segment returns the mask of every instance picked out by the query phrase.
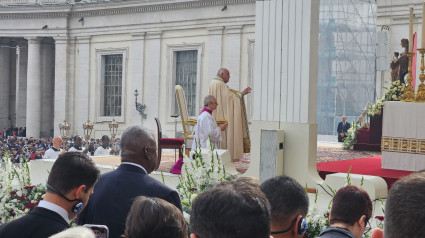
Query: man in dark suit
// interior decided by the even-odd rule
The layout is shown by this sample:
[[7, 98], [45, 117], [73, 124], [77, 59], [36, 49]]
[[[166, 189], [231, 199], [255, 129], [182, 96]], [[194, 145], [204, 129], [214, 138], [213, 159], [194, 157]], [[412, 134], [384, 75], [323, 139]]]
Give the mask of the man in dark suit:
[[339, 123], [337, 128], [338, 136], [338, 142], [343, 142], [346, 137], [346, 133], [350, 127], [351, 126], [350, 123], [346, 122], [346, 117], [344, 114], [342, 117], [342, 122]]
[[125, 224], [126, 218], [135, 197], [140, 196], [157, 197], [165, 200], [173, 204], [181, 210], [181, 203], [177, 192], [171, 189], [159, 181], [147, 175], [159, 167], [160, 160], [157, 156], [157, 152], [156, 143], [154, 139], [148, 132], [137, 126], [128, 128], [123, 134], [121, 141], [121, 156], [122, 164], [115, 170], [111, 172], [103, 174], [95, 187], [95, 191], [85, 211], [81, 213], [78, 219], [78, 224], [98, 224], [105, 225], [109, 228], [110, 238], [117, 238], [124, 234]]
[[60, 155], [53, 165], [48, 177], [47, 190], [44, 199], [28, 214], [14, 221], [7, 223], [0, 227], [0, 237], [5, 238], [47, 238], [70, 227], [70, 220], [74, 219], [88, 201], [90, 196], [93, 192], [94, 185], [99, 178], [100, 172], [92, 161], [84, 154], [77, 152], [70, 152]]

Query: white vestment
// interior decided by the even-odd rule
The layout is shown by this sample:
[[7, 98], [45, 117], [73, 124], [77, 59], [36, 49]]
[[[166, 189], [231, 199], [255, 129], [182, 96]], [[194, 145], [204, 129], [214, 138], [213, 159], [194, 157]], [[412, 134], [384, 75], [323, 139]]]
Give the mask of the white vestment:
[[192, 145], [192, 151], [196, 150], [196, 147], [197, 149], [199, 142], [202, 149], [203, 148], [209, 148], [208, 139], [208, 135], [210, 136], [211, 140], [212, 143], [215, 149], [219, 149], [221, 141], [222, 141], [221, 130], [217, 125], [216, 121], [212, 115], [209, 112], [205, 111], [198, 116], [197, 123], [194, 138]]
[[208, 93], [216, 97], [218, 105], [216, 109], [213, 113], [213, 115], [217, 121], [227, 121], [228, 126], [225, 131], [222, 132], [222, 139], [221, 148], [229, 150], [231, 155], [232, 161], [237, 161], [244, 156], [244, 153], [250, 153], [250, 145], [249, 130], [247, 122], [246, 110], [242, 93], [229, 88], [223, 80], [218, 76], [211, 81], [209, 88]]
[[76, 149], [75, 147], [71, 147], [68, 151], [69, 152], [83, 152], [85, 149], [85, 147], [81, 147], [81, 150]]
[[43, 158], [44, 159], [57, 159], [58, 156], [62, 153], [62, 149], [61, 149], [58, 151], [56, 151], [51, 148], [47, 150], [46, 150], [44, 155]]
[[103, 146], [99, 146], [96, 150], [95, 149], [94, 156], [106, 155], [110, 155], [111, 148], [103, 148]]

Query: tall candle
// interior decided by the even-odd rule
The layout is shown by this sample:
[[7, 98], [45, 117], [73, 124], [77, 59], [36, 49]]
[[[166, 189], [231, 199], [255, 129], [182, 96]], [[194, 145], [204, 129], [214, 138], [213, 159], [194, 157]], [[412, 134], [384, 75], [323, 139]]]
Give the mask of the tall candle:
[[412, 52], [413, 50], [413, 6], [411, 6], [410, 8], [410, 12], [409, 29], [409, 52]]
[[423, 4], [422, 20], [422, 29], [421, 44], [421, 48], [424, 49], [425, 47], [425, 1]]

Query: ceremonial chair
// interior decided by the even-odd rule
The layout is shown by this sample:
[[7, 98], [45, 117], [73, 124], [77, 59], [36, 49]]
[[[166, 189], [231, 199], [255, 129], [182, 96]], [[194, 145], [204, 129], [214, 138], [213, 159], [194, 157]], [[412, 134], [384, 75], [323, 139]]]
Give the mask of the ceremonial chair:
[[[179, 152], [179, 158], [183, 157], [182, 152], [182, 145], [184, 144], [184, 140], [183, 139], [175, 138], [162, 138], [162, 133], [161, 124], [158, 118], [155, 118], [156, 124], [157, 124], [158, 134], [158, 158], [161, 159], [162, 151], [162, 149], [177, 149]], [[175, 163], [176, 161], [176, 156], [175, 158]]]
[[183, 89], [180, 85], [176, 85], [175, 88], [176, 96], [183, 128], [185, 145], [186, 151], [184, 152], [188, 155], [189, 155], [192, 145], [194, 137], [194, 128], [197, 124], [197, 120], [189, 118], [186, 99], [185, 94]]

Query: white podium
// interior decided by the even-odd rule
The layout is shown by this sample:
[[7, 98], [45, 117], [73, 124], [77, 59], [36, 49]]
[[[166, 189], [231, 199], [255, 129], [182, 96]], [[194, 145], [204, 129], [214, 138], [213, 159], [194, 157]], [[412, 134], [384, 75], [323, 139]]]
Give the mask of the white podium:
[[417, 171], [425, 169], [425, 103], [401, 102], [385, 102], [384, 108], [381, 149], [382, 149], [382, 168], [387, 169], [391, 169], [411, 171]]

